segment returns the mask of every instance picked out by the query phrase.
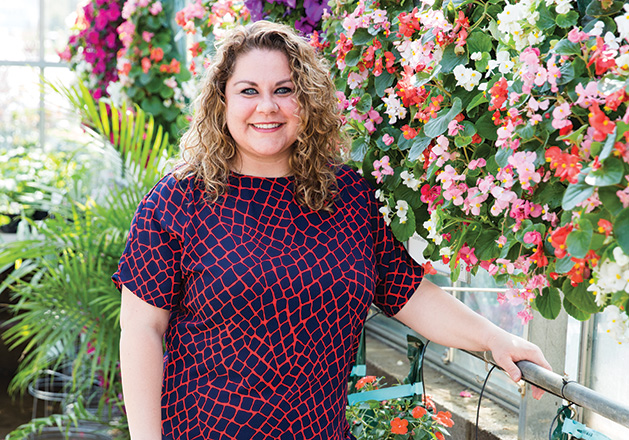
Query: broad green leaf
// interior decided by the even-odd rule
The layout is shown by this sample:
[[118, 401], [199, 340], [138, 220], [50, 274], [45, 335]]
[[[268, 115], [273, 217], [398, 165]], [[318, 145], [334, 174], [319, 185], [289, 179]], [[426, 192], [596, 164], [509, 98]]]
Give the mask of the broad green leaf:
[[567, 250], [569, 254], [576, 258], [584, 258], [589, 250], [593, 234], [593, 226], [588, 220], [582, 219], [579, 223], [579, 229], [575, 229], [570, 232], [566, 240]]
[[574, 265], [575, 264], [572, 260], [570, 255], [568, 255], [561, 259], [558, 259], [555, 266], [555, 271], [560, 274], [564, 274], [570, 271]]
[[385, 70], [379, 75], [375, 77], [374, 82], [377, 93], [379, 97], [383, 97], [385, 93], [385, 90], [393, 84], [395, 77], [391, 74]]
[[599, 198], [605, 207], [611, 214], [615, 216], [623, 210], [623, 206], [620, 200], [617, 195], [618, 188], [614, 186], [610, 186], [608, 187], [603, 187], [598, 189]]
[[546, 2], [540, 1], [537, 10], [539, 12], [539, 16], [536, 21], [536, 25], [542, 30], [546, 30], [550, 29], [556, 25], [555, 20], [553, 15], [546, 5]]
[[620, 11], [623, 7], [624, 3], [621, 1], [615, 1], [609, 6], [604, 8], [602, 2], [599, 0], [593, 0], [588, 6], [586, 10], [586, 14], [595, 17], [610, 16], [615, 14]]
[[581, 141], [579, 139], [582, 134], [588, 127], [588, 126], [589, 125], [585, 124], [573, 131], [565, 135], [557, 137], [557, 140], [559, 140], [566, 141], [564, 140], [570, 141], [574, 143], [577, 143]]
[[437, 117], [432, 119], [425, 124], [424, 129], [426, 136], [432, 139], [444, 133], [447, 129], [448, 124], [462, 111], [462, 103], [460, 99], [454, 98], [451, 108], [444, 109], [439, 112]]
[[486, 112], [476, 121], [475, 126], [479, 135], [484, 138], [492, 141], [496, 141], [498, 139], [497, 132], [498, 127], [494, 124], [492, 112]]
[[499, 238], [500, 234], [498, 231], [491, 229], [487, 229], [482, 232], [479, 238], [476, 243], [476, 247], [475, 252], [476, 256], [481, 260], [489, 260], [493, 258], [497, 258], [500, 254], [500, 249], [495, 241]]
[[472, 141], [472, 137], [470, 136], [463, 136], [457, 135], [455, 138], [455, 146], [459, 148], [465, 147], [465, 146], [469, 145]]
[[469, 53], [472, 54], [478, 52], [492, 52], [493, 48], [493, 41], [491, 36], [479, 30], [476, 30], [471, 33], [466, 40]]
[[572, 27], [576, 25], [579, 17], [579, 15], [576, 11], [572, 10], [565, 14], [558, 14], [557, 17], [556, 22], [559, 27], [566, 29]]
[[407, 210], [407, 221], [404, 223], [400, 223], [400, 217], [395, 214], [391, 222], [391, 229], [393, 233], [398, 240], [402, 242], [406, 241], [412, 236], [415, 231], [416, 226], [414, 213], [412, 209]]
[[432, 139], [425, 136], [418, 135], [418, 136], [414, 138], [408, 155], [408, 160], [412, 161], [416, 161], [430, 144]]
[[591, 315], [590, 313], [587, 313], [581, 310], [569, 301], [567, 297], [564, 297], [563, 306], [566, 312], [571, 316], [579, 321], [585, 321], [589, 319]]
[[595, 295], [591, 292], [587, 290], [587, 283], [582, 282], [573, 287], [570, 280], [566, 279], [563, 284], [562, 289], [565, 298], [572, 304], [582, 311], [589, 314], [600, 312], [600, 307], [597, 306], [595, 300]]
[[[599, 154], [599, 161], [603, 161], [608, 158], [613, 150], [616, 140], [616, 135], [619, 127], [615, 127], [613, 132], [608, 135], [602, 150]], [[587, 125], [584, 126], [587, 127]]]
[[474, 248], [477, 241], [481, 235], [483, 231], [483, 227], [481, 223], [473, 222], [468, 227], [464, 239], [467, 244], [470, 248]]
[[537, 309], [544, 318], [552, 320], [557, 318], [561, 310], [561, 297], [558, 289], [551, 287], [545, 287], [542, 291], [542, 293], [537, 295], [534, 300], [534, 304]]
[[369, 143], [367, 138], [361, 136], [361, 137], [356, 138], [352, 141], [351, 156], [352, 160], [359, 162], [361, 162], [365, 156], [366, 153], [369, 146]]
[[563, 85], [567, 84], [572, 81], [575, 77], [575, 72], [573, 64], [570, 62], [565, 62], [560, 68], [561, 77], [557, 80], [557, 85]]
[[367, 44], [373, 40], [374, 36], [370, 34], [366, 28], [359, 28], [355, 30], [355, 31], [351, 39], [354, 45], [358, 46]]
[[485, 103], [489, 102], [486, 96], [485, 92], [481, 92], [476, 95], [468, 105], [466, 108], [466, 112], [468, 112], [474, 108], [484, 103]]
[[359, 113], [364, 114], [368, 113], [372, 106], [372, 96], [367, 93], [366, 93], [362, 95], [360, 99], [356, 105], [356, 109]]
[[573, 43], [566, 39], [562, 39], [555, 45], [552, 51], [559, 55], [581, 55], [581, 46], [577, 43]]
[[585, 183], [597, 187], [615, 185], [619, 183], [623, 180], [625, 164], [620, 159], [613, 157], [609, 157], [603, 161], [602, 165], [598, 170], [590, 172], [585, 178]]
[[345, 62], [347, 66], [353, 67], [357, 65], [358, 63], [362, 58], [362, 52], [360, 48], [353, 48], [346, 54], [345, 58]]
[[593, 194], [594, 189], [595, 188], [585, 183], [584, 183], [580, 177], [578, 182], [574, 184], [570, 184], [567, 188], [564, 194], [562, 201], [562, 206], [564, 210], [570, 210], [574, 209], [577, 205], [586, 200]]
[[558, 182], [550, 184], [544, 187], [540, 187], [539, 191], [536, 192], [535, 199], [539, 204], [543, 205], [548, 204], [550, 208], [556, 208], [561, 206], [562, 198], [566, 188], [562, 183]]
[[454, 52], [455, 46], [454, 44], [450, 44], [445, 50], [442, 58], [440, 64], [442, 73], [448, 73], [452, 72], [455, 67], [459, 65], [464, 65], [468, 63], [468, 58], [467, 54], [458, 55]]
[[626, 255], [629, 255], [629, 208], [624, 208], [618, 215], [614, 222], [613, 227], [614, 234], [621, 248]]

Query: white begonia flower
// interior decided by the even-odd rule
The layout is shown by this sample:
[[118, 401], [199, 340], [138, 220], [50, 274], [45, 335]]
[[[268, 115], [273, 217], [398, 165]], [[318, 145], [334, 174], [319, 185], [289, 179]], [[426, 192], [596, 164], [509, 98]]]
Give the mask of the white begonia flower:
[[625, 53], [616, 58], [616, 63], [618, 71], [622, 74], [629, 75], [629, 53]]
[[533, 46], [542, 42], [546, 39], [545, 38], [544, 34], [540, 31], [534, 31], [536, 32], [529, 33], [527, 37], [529, 44]]
[[440, 249], [440, 253], [439, 251], [440, 256], [444, 256], [449, 257], [452, 255], [452, 251], [450, 247], [448, 246], [449, 247], [444, 247]]
[[571, 4], [571, 0], [557, 0], [555, 1], [556, 5], [556, 9], [555, 9], [558, 14], [566, 14], [572, 10], [573, 8]]
[[593, 295], [595, 295], [595, 301], [597, 305], [597, 306], [601, 307], [605, 305], [607, 300], [608, 295], [605, 293], [603, 291], [596, 283], [592, 283], [587, 289], [588, 291], [592, 292]]
[[404, 224], [408, 220], [407, 216], [409, 207], [408, 203], [404, 200], [398, 200], [396, 203], [396, 213], [400, 219], [400, 223]]
[[608, 48], [614, 50], [618, 50], [620, 46], [619, 47], [618, 41], [613, 33], [609, 32], [606, 32], [604, 37], [604, 41]]
[[480, 73], [470, 68], [466, 68], [464, 65], [459, 65], [454, 68], [453, 72], [457, 81], [457, 85], [464, 87], [468, 91], [472, 91], [479, 83], [482, 77]]
[[629, 317], [616, 306], [610, 305], [605, 309], [605, 313], [607, 316], [607, 322], [605, 323], [606, 331], [611, 336], [618, 341], [619, 344], [629, 342]]
[[589, 35], [594, 36], [601, 36], [605, 25], [603, 21], [597, 21], [594, 25], [594, 27], [589, 31]]
[[442, 235], [438, 232], [437, 228], [437, 224], [438, 220], [436, 210], [431, 213], [430, 219], [423, 223], [424, 228], [429, 232], [427, 238], [433, 241], [436, 245], [440, 245], [443, 239]]
[[380, 189], [377, 189], [375, 192], [375, 198], [382, 203], [386, 202], [385, 201], [385, 197], [383, 193]]
[[511, 59], [510, 55], [508, 51], [499, 51], [496, 55], [496, 59], [489, 60], [488, 65], [488, 70], [491, 71], [498, 66], [500, 72], [504, 74], [510, 73], [514, 66], [514, 62]]
[[480, 52], [475, 52], [470, 55], [470, 59], [477, 61], [478, 60], [482, 59], [482, 53]]
[[379, 208], [379, 212], [383, 215], [384, 220], [386, 224], [386, 225], [390, 225], [391, 221], [391, 216], [390, 218], [391, 212], [391, 211], [387, 205], [386, 205]]
[[614, 258], [617, 264], [621, 266], [625, 266], [629, 265], [629, 256], [626, 255], [619, 246], [618, 246], [614, 248], [613, 253]]
[[384, 113], [389, 116], [389, 124], [393, 125], [397, 122], [398, 118], [402, 119], [406, 116], [407, 110], [401, 103], [397, 96], [391, 91], [386, 97], [382, 97], [382, 102], [383, 100], [386, 109]]
[[598, 277], [599, 281], [599, 286], [605, 291], [611, 293], [624, 290], [626, 285], [626, 281], [623, 277], [622, 269], [620, 265], [614, 262], [608, 260], [601, 264]]
[[616, 17], [615, 19], [617, 26], [617, 30], [621, 39], [623, 38], [629, 42], [629, 4], [625, 4], [624, 7], [625, 12], [621, 15]]
[[122, 91], [124, 85], [119, 81], [115, 82], [110, 82], [106, 89], [107, 93], [109, 96], [112, 102], [115, 107], [121, 107], [123, 102], [124, 95]]
[[400, 177], [402, 178], [403, 184], [414, 191], [416, 191], [419, 189], [420, 181], [416, 179], [415, 178], [414, 174], [405, 170], [400, 173]]

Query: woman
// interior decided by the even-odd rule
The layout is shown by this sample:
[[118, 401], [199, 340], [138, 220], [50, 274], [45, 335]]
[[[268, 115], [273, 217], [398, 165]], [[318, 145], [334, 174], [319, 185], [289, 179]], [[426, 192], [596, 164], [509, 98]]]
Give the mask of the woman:
[[[175, 440], [226, 439], [351, 439], [345, 418], [346, 384], [364, 320], [371, 302], [436, 343], [478, 351], [491, 350], [496, 361], [517, 381], [520, 373], [513, 362], [525, 359], [550, 367], [537, 347], [494, 326], [424, 278], [422, 269], [394, 239], [379, 212], [370, 187], [357, 173], [339, 164], [339, 121], [332, 82], [311, 47], [285, 26], [260, 21], [227, 35], [207, 73], [192, 124], [182, 141], [183, 163], [155, 186], [142, 202], [133, 221], [127, 245], [114, 280], [122, 290], [121, 333], [122, 378], [132, 440], [167, 438]], [[163, 358], [162, 341], [165, 335], [166, 354]]]

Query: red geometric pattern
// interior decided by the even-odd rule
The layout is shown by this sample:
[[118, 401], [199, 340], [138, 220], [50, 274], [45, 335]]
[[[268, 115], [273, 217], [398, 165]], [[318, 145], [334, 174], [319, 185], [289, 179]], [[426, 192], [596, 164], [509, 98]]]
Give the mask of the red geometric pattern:
[[203, 191], [193, 178], [177, 181], [169, 174], [145, 197], [133, 220], [127, 246], [114, 279], [119, 288], [123, 284], [145, 301], [171, 311], [166, 339], [165, 376], [162, 398], [163, 435], [178, 440], [237, 439], [303, 439], [340, 440], [350, 438], [345, 417], [346, 385], [367, 311], [372, 301], [388, 315], [394, 315], [406, 302], [422, 279], [423, 272], [391, 234], [380, 213], [370, 185], [354, 171], [344, 166], [338, 173], [339, 193], [335, 200], [335, 213], [313, 211], [294, 203], [292, 178], [266, 178], [232, 175], [229, 193], [212, 206], [203, 202]]

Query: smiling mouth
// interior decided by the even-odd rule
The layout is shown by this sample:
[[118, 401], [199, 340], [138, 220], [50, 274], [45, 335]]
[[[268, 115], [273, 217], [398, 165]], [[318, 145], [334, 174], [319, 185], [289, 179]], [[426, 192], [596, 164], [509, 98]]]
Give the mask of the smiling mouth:
[[252, 125], [256, 128], [263, 129], [271, 129], [280, 127], [283, 124], [279, 123], [270, 123], [268, 124], [250, 124]]

